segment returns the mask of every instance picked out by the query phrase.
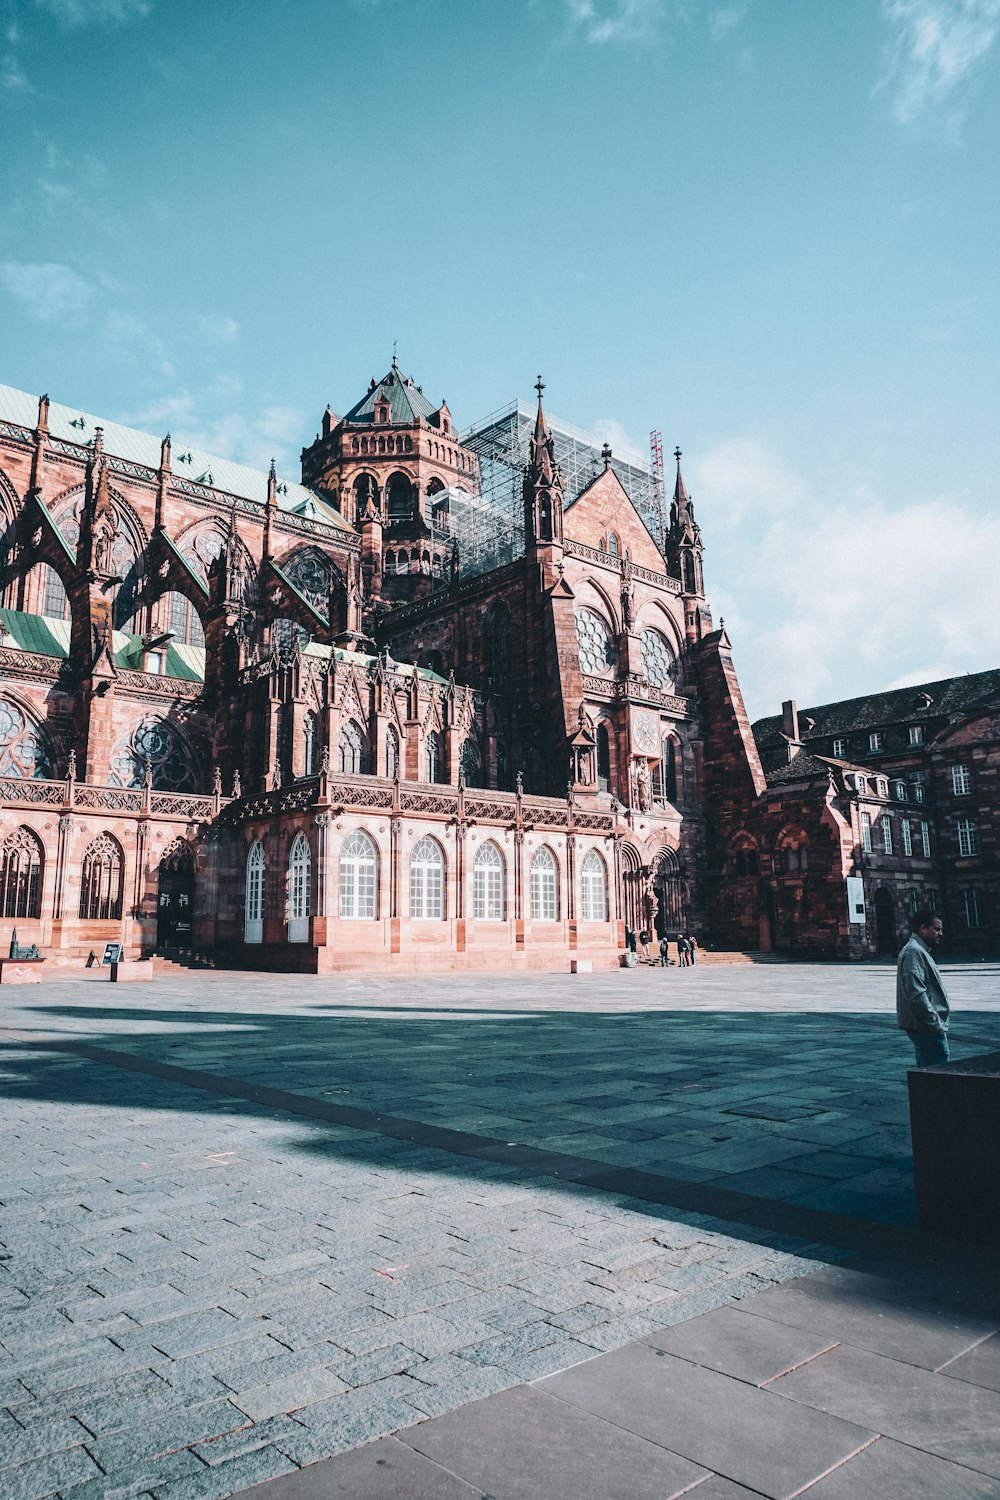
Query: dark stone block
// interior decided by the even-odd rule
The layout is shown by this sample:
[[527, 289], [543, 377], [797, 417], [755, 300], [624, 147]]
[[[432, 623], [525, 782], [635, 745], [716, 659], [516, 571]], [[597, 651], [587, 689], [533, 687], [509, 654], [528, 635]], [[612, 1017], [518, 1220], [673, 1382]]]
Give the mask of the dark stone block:
[[919, 1227], [925, 1231], [1000, 1246], [1000, 1051], [978, 1057], [909, 1072], [908, 1081], [915, 1189]]

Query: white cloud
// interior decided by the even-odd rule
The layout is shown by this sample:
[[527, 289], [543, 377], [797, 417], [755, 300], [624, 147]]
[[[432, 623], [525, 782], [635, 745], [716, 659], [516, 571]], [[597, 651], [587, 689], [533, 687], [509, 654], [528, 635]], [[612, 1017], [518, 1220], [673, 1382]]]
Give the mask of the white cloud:
[[30, 316], [42, 322], [65, 320], [76, 321], [88, 310], [95, 296], [94, 286], [65, 264], [52, 262], [34, 263], [8, 261], [0, 265], [0, 282]]
[[591, 430], [593, 436], [610, 445], [615, 455], [622, 458], [630, 454], [637, 456], [644, 463], [649, 464], [648, 445], [644, 447], [631, 436], [620, 422], [612, 418], [602, 418], [593, 423]]
[[240, 324], [231, 317], [221, 314], [206, 314], [198, 317], [198, 327], [203, 340], [219, 344], [230, 344], [234, 342], [240, 333]]
[[723, 5], [710, 12], [708, 21], [710, 34], [713, 41], [721, 42], [727, 39], [735, 31], [739, 28], [746, 14], [746, 5]]
[[889, 91], [893, 97], [893, 111], [900, 124], [912, 124], [929, 111], [948, 104], [952, 111], [951, 124], [956, 122], [955, 92], [974, 68], [991, 50], [1000, 32], [1000, 0], [883, 0], [882, 11], [891, 33], [885, 68], [876, 88]]
[[663, 12], [663, 0], [567, 0], [568, 18], [573, 34], [582, 36], [591, 45], [624, 44], [646, 41], [656, 34]]
[[[259, 468], [266, 468], [273, 456], [284, 477], [298, 479], [298, 457], [306, 427], [304, 414], [290, 407], [264, 406], [253, 416], [226, 408], [220, 397], [227, 377], [221, 377], [203, 395], [184, 390], [162, 397], [126, 419], [133, 425], [155, 432], [170, 430], [177, 441], [200, 451]], [[239, 391], [229, 391], [234, 397]]]
[[34, 90], [27, 76], [22, 68], [15, 52], [12, 50], [0, 57], [0, 89], [9, 94], [16, 95], [28, 95], [33, 94]]
[[[698, 514], [705, 536], [709, 594], [717, 613], [725, 615], [751, 716], [775, 712], [783, 699], [793, 697], [803, 706], [883, 688], [981, 669], [1000, 658], [1000, 613], [984, 604], [996, 595], [995, 558], [1000, 548], [1000, 519], [948, 495], [892, 506], [845, 492], [817, 495], [792, 468], [756, 443], [734, 439], [692, 468], [692, 486], [701, 496]], [[745, 485], [740, 489], [741, 454], [745, 464]], [[714, 590], [713, 578], [723, 580], [724, 592]]]
[[152, 8], [150, 0], [33, 0], [37, 8], [52, 15], [65, 26], [73, 28], [95, 25], [111, 25], [122, 24], [147, 16]]

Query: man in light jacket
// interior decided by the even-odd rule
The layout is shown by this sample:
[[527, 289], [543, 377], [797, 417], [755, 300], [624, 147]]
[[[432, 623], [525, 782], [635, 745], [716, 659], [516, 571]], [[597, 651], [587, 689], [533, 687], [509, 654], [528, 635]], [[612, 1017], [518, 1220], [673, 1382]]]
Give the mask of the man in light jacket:
[[911, 936], [900, 952], [897, 969], [897, 1017], [899, 1027], [906, 1031], [914, 1045], [917, 1068], [928, 1067], [949, 1062], [948, 1031], [950, 1007], [940, 971], [932, 954], [944, 935], [941, 917], [927, 909], [915, 911], [910, 920]]

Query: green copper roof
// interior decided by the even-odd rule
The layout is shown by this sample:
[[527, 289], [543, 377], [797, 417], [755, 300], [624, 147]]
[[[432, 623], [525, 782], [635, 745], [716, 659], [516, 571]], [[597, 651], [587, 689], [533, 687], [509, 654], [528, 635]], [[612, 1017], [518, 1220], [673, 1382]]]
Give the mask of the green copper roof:
[[342, 421], [359, 424], [373, 423], [375, 405], [380, 393], [389, 400], [391, 423], [411, 426], [420, 418], [426, 419], [439, 409], [427, 399], [411, 378], [403, 375], [395, 363], [381, 382], [373, 383], [366, 396], [347, 413]]
[[[52, 401], [48, 419], [50, 437], [86, 447], [93, 443], [96, 427], [101, 426], [106, 454], [157, 471], [160, 461], [162, 438]], [[268, 474], [191, 446], [180, 436], [172, 435], [171, 469], [175, 477], [191, 480], [227, 494], [254, 501], [264, 507], [267, 495]], [[277, 502], [281, 511], [310, 514], [338, 530], [352, 530], [337, 511], [312, 490], [278, 475]], [[0, 419], [33, 430], [38, 419], [38, 397], [0, 384]]]
[[[70, 621], [25, 613], [9, 609], [0, 609], [0, 623], [3, 627], [6, 645], [38, 655], [67, 659], [70, 647]], [[204, 681], [205, 648], [182, 643], [169, 643], [163, 676], [190, 681]], [[115, 665], [126, 670], [142, 670], [142, 637], [114, 630], [112, 640]]]

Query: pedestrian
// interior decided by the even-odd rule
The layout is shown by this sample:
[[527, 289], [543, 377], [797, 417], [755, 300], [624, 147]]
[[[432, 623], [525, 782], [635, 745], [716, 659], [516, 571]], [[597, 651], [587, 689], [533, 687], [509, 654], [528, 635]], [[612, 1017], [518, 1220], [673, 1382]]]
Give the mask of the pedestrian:
[[942, 977], [932, 954], [944, 935], [941, 917], [922, 907], [912, 914], [910, 921], [911, 936], [899, 953], [897, 968], [897, 1016], [899, 1028], [905, 1030], [913, 1043], [918, 1069], [949, 1062], [948, 1032], [950, 1008]]
[[626, 924], [625, 931], [626, 949], [635, 955], [636, 950], [636, 936], [635, 931]]
[[688, 966], [690, 955], [690, 949], [688, 940], [686, 934], [683, 933], [678, 936], [677, 943], [679, 967], [683, 968]]
[[697, 948], [696, 941], [692, 933], [687, 934], [689, 961], [689, 966], [695, 966], [697, 955]]
[[648, 961], [649, 957], [648, 946], [650, 939], [650, 934], [648, 930], [644, 928], [639, 932], [639, 942], [642, 958]]
[[660, 963], [662, 967], [669, 967], [669, 943], [667, 937], [663, 936], [659, 942]]

